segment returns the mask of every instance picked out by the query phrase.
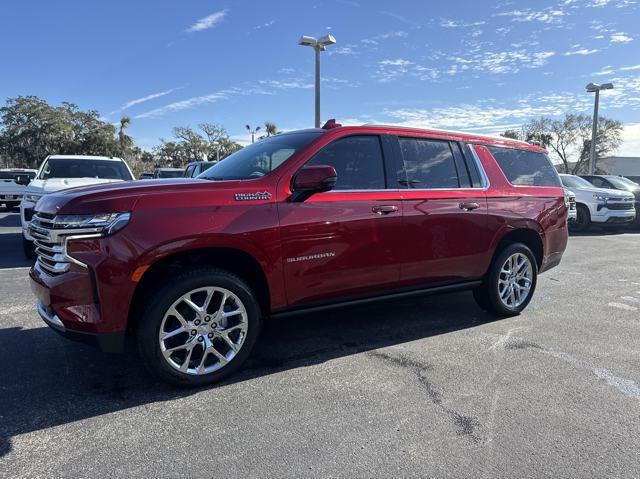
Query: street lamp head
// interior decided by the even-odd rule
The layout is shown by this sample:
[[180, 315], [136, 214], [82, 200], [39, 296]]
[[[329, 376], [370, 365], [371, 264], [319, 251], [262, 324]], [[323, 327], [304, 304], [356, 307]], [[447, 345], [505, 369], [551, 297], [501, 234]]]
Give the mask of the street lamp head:
[[336, 39], [331, 35], [329, 34], [321, 38], [316, 42], [320, 45], [324, 47], [325, 46], [332, 45], [336, 43]]
[[297, 44], [305, 46], [310, 46], [314, 47], [318, 44], [318, 40], [316, 38], [308, 36], [302, 36]]
[[599, 84], [589, 83], [586, 87], [586, 91], [589, 92], [596, 92], [602, 90], [604, 90], [613, 89], [614, 87], [612, 83], [606, 83], [601, 85]]

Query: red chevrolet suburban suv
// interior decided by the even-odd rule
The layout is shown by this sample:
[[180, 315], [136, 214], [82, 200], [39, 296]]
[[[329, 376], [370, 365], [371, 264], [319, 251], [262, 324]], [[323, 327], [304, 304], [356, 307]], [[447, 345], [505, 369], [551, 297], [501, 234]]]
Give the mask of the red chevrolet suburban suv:
[[385, 298], [470, 289], [481, 308], [502, 316], [519, 314], [529, 303], [535, 290], [537, 274], [559, 264], [567, 243], [567, 209], [559, 177], [542, 148], [521, 142], [452, 132], [380, 126], [343, 127], [330, 121], [325, 127], [275, 135], [243, 149], [194, 178], [85, 187], [47, 195], [38, 202], [30, 230], [36, 241], [38, 259], [29, 273], [40, 316], [51, 328], [71, 338], [96, 340], [104, 351], [122, 351], [126, 337], [134, 337], [144, 362], [159, 378], [182, 385], [198, 385], [217, 381], [237, 370], [253, 350], [263, 319]]

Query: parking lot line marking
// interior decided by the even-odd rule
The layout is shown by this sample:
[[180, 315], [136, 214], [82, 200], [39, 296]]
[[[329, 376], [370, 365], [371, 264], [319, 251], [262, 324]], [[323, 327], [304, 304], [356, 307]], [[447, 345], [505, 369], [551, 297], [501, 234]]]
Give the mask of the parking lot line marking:
[[632, 302], [639, 302], [640, 304], [640, 299], [630, 296], [624, 296], [620, 298], [620, 299]]
[[640, 400], [640, 388], [636, 385], [634, 381], [618, 377], [613, 374], [605, 368], [599, 368], [592, 365], [567, 353], [542, 349], [542, 352], [551, 356], [565, 361], [579, 368], [582, 368], [590, 371], [599, 378], [604, 380], [610, 385], [614, 387], [627, 396]]
[[637, 311], [638, 308], [633, 306], [628, 305], [621, 303], [614, 302], [610, 302], [609, 304], [608, 302], [608, 306], [628, 311]]
[[8, 268], [4, 268], [0, 269], [0, 272], [9, 271], [30, 270], [28, 269], [32, 268], [30, 266], [28, 267], [20, 267]]

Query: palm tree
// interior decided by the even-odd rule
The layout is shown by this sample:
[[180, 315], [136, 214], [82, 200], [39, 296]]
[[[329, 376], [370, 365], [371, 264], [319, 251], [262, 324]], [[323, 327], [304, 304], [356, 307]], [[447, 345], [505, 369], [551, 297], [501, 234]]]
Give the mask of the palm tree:
[[266, 135], [268, 137], [281, 133], [278, 129], [275, 123], [268, 121], [264, 123]]
[[133, 143], [132, 138], [127, 134], [125, 130], [130, 126], [131, 122], [130, 117], [125, 116], [120, 119], [120, 124], [118, 134], [118, 139], [122, 158], [125, 159], [127, 151]]

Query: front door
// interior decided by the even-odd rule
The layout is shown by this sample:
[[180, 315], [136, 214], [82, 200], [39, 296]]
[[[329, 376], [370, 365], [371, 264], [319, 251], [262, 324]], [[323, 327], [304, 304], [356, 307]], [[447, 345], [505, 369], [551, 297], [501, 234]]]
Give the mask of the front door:
[[332, 165], [337, 171], [337, 184], [332, 191], [315, 194], [303, 202], [282, 202], [278, 204], [283, 250], [285, 280], [288, 300], [290, 305], [356, 295], [396, 286], [399, 280], [399, 231], [402, 226], [402, 207], [399, 190], [387, 189], [382, 141], [378, 135], [357, 135], [337, 139], [314, 155], [307, 165]]

